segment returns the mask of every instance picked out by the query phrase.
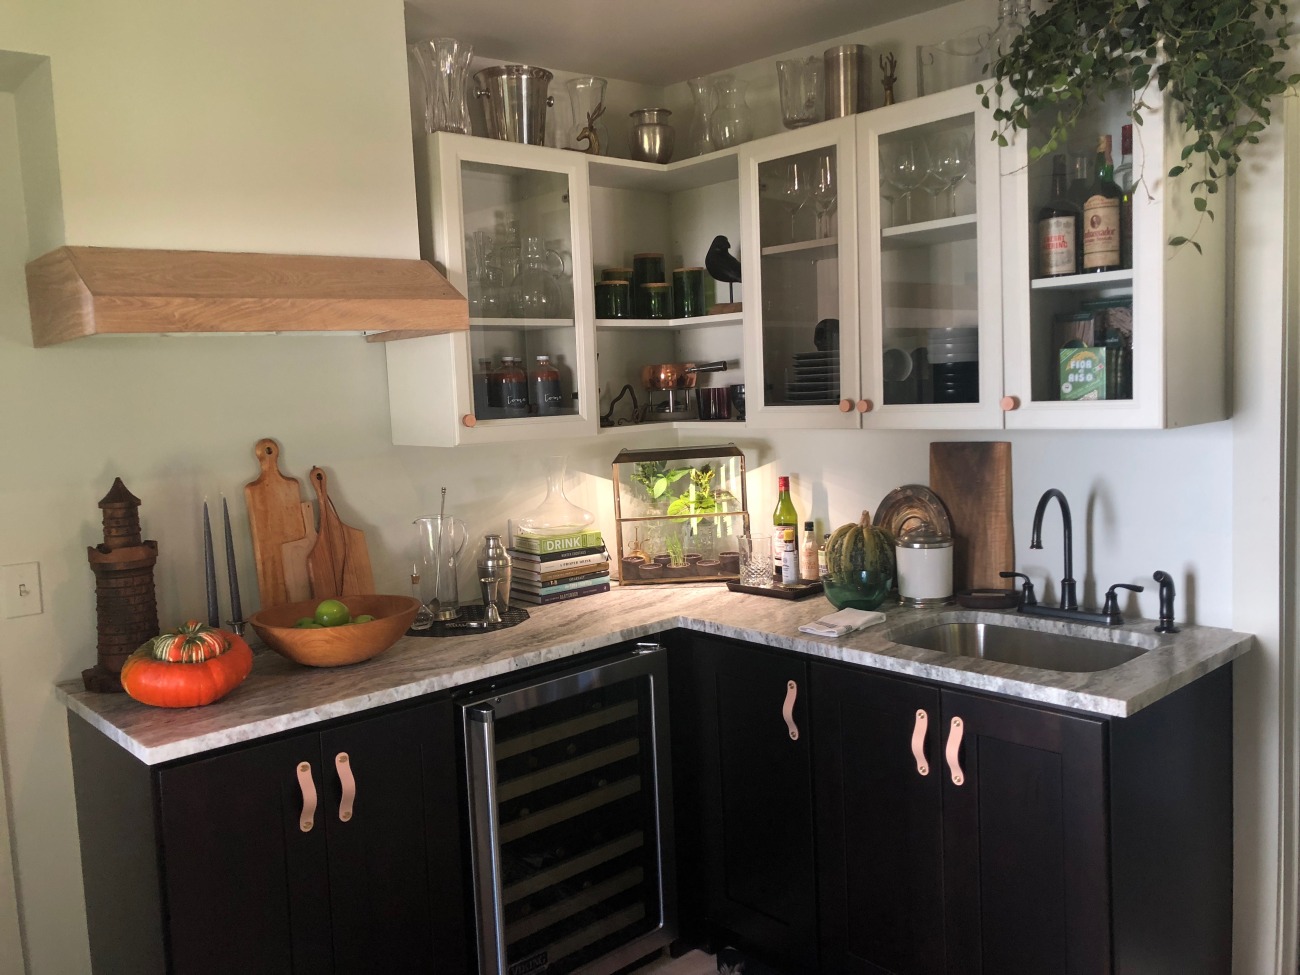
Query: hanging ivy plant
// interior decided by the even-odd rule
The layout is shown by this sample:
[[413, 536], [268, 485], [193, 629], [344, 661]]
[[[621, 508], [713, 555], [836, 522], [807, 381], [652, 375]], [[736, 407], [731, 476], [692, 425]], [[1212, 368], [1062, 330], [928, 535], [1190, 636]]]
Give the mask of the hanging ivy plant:
[[[1031, 160], [1053, 152], [1066, 143], [1086, 104], [1115, 90], [1130, 89], [1134, 95], [1130, 118], [1141, 126], [1145, 95], [1153, 85], [1176, 104], [1191, 138], [1168, 176], [1194, 175], [1189, 187], [1196, 210], [1213, 220], [1210, 200], [1241, 164], [1241, 152], [1270, 123], [1270, 100], [1300, 80], [1300, 75], [1284, 75], [1285, 64], [1277, 52], [1288, 49], [1287, 4], [1263, 0], [1054, 0], [1044, 10], [1030, 15], [1024, 29], [991, 65], [991, 82], [980, 87], [985, 108], [996, 102], [993, 114], [999, 126], [993, 137], [1006, 146], [1008, 130], [1029, 128], [1031, 120], [1047, 132], [1046, 142], [1031, 149]], [[1170, 240], [1175, 245], [1189, 242], [1183, 236]]]

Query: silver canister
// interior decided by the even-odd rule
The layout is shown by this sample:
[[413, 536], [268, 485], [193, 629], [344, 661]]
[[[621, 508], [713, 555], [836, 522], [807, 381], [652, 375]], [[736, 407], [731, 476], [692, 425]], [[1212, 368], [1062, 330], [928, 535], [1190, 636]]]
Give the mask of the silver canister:
[[508, 609], [511, 585], [512, 560], [499, 534], [486, 534], [479, 555], [477, 566], [477, 574], [480, 579], [493, 578], [499, 580], [496, 590], [496, 605], [501, 610]]
[[939, 605], [951, 601], [953, 594], [953, 541], [951, 537], [924, 530], [907, 533], [899, 537], [896, 548], [897, 581], [899, 601], [905, 605], [920, 606]]
[[486, 128], [489, 137], [512, 142], [537, 145], [544, 145], [547, 109], [554, 104], [554, 97], [547, 94], [547, 88], [554, 75], [546, 69], [518, 64], [509, 64], [482, 70], [474, 74], [475, 97], [487, 100], [484, 109]]
[[865, 111], [870, 107], [870, 52], [864, 44], [849, 44], [829, 48], [824, 51], [825, 118], [829, 120]]

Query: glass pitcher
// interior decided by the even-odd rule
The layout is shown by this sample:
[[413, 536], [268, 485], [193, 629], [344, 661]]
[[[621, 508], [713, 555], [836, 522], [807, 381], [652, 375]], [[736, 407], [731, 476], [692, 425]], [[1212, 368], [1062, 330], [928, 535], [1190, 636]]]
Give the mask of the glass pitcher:
[[564, 310], [563, 296], [555, 275], [547, 269], [547, 259], [553, 259], [558, 265], [563, 263], [556, 251], [545, 248], [540, 237], [528, 236], [522, 269], [512, 283], [513, 297], [513, 312], [516, 317], [534, 319], [562, 317]]
[[420, 560], [419, 597], [435, 620], [455, 619], [460, 613], [458, 590], [458, 558], [466, 543], [468, 536], [466, 526], [461, 520], [449, 515], [421, 517], [414, 522], [417, 529], [417, 553]]

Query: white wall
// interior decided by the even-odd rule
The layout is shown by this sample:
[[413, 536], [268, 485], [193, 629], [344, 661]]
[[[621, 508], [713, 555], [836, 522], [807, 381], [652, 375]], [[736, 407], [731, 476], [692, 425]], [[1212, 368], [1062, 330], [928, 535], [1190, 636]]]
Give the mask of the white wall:
[[[37, 351], [30, 346], [21, 264], [51, 245], [48, 205], [28, 213], [29, 246], [0, 235], [0, 416], [22, 419], [0, 425], [0, 562], [40, 561], [46, 613], [0, 623], [0, 730], [29, 973], [59, 975], [89, 970], [64, 715], [50, 689], [94, 662], [94, 596], [84, 547], [100, 539], [97, 502], [118, 474], [141, 500], [144, 530], [162, 549], [156, 576], [162, 622], [177, 621], [202, 606], [199, 506], [226, 494], [243, 530], [240, 487], [256, 473], [250, 449], [262, 435], [280, 440], [284, 470], [302, 479], [313, 463], [328, 468], [344, 520], [367, 531], [379, 587], [402, 592], [412, 541], [410, 519], [435, 509], [441, 484], [476, 536], [541, 501], [541, 460], [515, 448], [401, 449], [389, 444], [383, 350], [357, 338], [229, 337], [91, 339]], [[67, 242], [407, 257], [417, 253], [402, 9], [399, 0], [229, 1], [219, 4], [21, 0], [0, 9], [0, 37], [13, 49], [49, 55]], [[1027, 551], [1028, 519], [1043, 488], [1060, 486], [1071, 499], [1078, 531], [1076, 575], [1099, 584], [1147, 579], [1156, 567], [1171, 571], [1199, 623], [1263, 627], [1276, 609], [1276, 590], [1238, 612], [1271, 520], [1267, 505], [1245, 548], [1231, 541], [1242, 498], [1278, 480], [1269, 416], [1276, 410], [1276, 389], [1257, 380], [1277, 317], [1270, 296], [1278, 267], [1251, 259], [1239, 267], [1238, 293], [1257, 293], [1261, 305], [1240, 316], [1244, 345], [1239, 384], [1251, 391], [1251, 465], [1242, 463], [1238, 421], [1165, 433], [1016, 433], [1013, 442], [1018, 563], [1038, 578], [1060, 576], [1059, 522], [1050, 514], [1044, 553]], [[928, 479], [928, 441], [971, 437], [873, 432], [751, 436], [742, 441], [755, 474], [751, 508], [759, 517], [773, 505], [775, 474], [792, 472], [800, 511], [831, 525], [854, 519], [896, 485]], [[1242, 834], [1237, 900], [1253, 913], [1239, 925], [1239, 971], [1253, 975], [1270, 969], [1254, 961], [1272, 956], [1267, 834], [1276, 814], [1265, 801]], [[911, 95], [911, 45], [983, 17], [991, 4], [971, 1], [933, 19], [892, 25], [865, 38], [874, 47], [898, 52], [901, 99]], [[620, 444], [605, 438], [563, 445], [577, 471], [571, 498], [607, 515], [609, 463]], [[13, 174], [0, 170], [0, 214], [7, 229], [20, 217]], [[1243, 207], [1268, 224], [1273, 191], [1262, 183], [1243, 192]], [[1276, 731], [1265, 717], [1249, 729], [1266, 772]], [[0, 162], [15, 155], [13, 112], [0, 105]], [[236, 542], [246, 598], [255, 590], [246, 530]], [[1256, 705], [1257, 684], [1238, 693], [1243, 711]], [[776, 76], [768, 61], [741, 69], [755, 77]], [[1156, 605], [1149, 591], [1136, 604], [1149, 617]]]

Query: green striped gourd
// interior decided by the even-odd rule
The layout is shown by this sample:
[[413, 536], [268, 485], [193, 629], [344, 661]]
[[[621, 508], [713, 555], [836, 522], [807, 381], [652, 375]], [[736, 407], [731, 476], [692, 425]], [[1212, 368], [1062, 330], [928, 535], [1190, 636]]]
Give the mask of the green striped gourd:
[[895, 541], [886, 529], [872, 525], [869, 512], [863, 511], [860, 523], [841, 526], [833, 532], [826, 546], [827, 574], [823, 581], [826, 595], [836, 608], [874, 609], [882, 603], [895, 583]]

